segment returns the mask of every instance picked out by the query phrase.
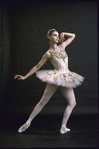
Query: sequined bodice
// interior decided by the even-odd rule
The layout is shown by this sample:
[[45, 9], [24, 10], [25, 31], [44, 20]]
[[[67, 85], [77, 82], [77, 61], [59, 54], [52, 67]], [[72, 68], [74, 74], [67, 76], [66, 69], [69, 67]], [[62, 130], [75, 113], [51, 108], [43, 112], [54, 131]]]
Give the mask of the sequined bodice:
[[60, 50], [56, 51], [52, 50], [49, 50], [49, 53], [51, 53], [53, 57], [52, 56], [52, 61], [51, 61], [56, 70], [61, 70], [59, 71], [65, 72], [69, 71], [68, 66], [68, 56], [65, 50], [65, 48], [64, 50], [62, 46], [60, 46]]
[[79, 85], [80, 85], [84, 78], [80, 75], [76, 74], [78, 73], [73, 72], [68, 69], [68, 56], [64, 48], [60, 45], [59, 47], [61, 48], [57, 51], [51, 50], [53, 49], [47, 51], [52, 55], [50, 61], [53, 65], [55, 69], [53, 70], [45, 70], [37, 71], [36, 74], [38, 78], [42, 81], [47, 82], [49, 84], [53, 84], [59, 86], [65, 87], [67, 88], [71, 88], [75, 87], [74, 88]]
[[61, 47], [60, 46], [60, 50], [56, 51], [50, 50], [49, 51], [53, 56], [54, 57], [58, 57], [56, 58], [61, 59], [65, 62], [64, 60], [67, 56], [67, 54], [63, 48]]

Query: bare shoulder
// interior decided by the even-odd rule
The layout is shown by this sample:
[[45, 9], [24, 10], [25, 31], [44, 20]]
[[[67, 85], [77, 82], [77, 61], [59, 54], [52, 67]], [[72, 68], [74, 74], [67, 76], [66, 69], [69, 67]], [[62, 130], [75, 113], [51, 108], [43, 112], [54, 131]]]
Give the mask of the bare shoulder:
[[49, 51], [49, 49], [45, 54], [45, 56], [49, 59], [53, 58], [52, 57], [52, 55]]

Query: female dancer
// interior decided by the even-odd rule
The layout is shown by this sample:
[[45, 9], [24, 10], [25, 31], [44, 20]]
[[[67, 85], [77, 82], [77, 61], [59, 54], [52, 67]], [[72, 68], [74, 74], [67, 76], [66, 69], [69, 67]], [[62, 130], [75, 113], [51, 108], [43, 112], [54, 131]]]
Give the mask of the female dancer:
[[[19, 75], [15, 75], [14, 79], [23, 80], [24, 80], [36, 72], [36, 76], [41, 80], [48, 83], [47, 84], [47, 85], [43, 95], [41, 99], [37, 105], [35, 107], [33, 111], [24, 125], [21, 126], [18, 131], [20, 133], [24, 131], [30, 126], [31, 122], [34, 118], [42, 109], [47, 103], [50, 99], [58, 87], [59, 86], [62, 92], [68, 103], [68, 105], [65, 110], [64, 113], [61, 127], [60, 132], [62, 134], [66, 133], [71, 130], [70, 129], [66, 127], [67, 123], [68, 120], [72, 111], [76, 104], [75, 96], [74, 93], [73, 88], [74, 88], [82, 83], [84, 79], [85, 78], [80, 75], [74, 72], [71, 72], [68, 68], [68, 56], [65, 50], [66, 47], [74, 40], [75, 36], [75, 34], [64, 32], [63, 31], [60, 35], [60, 40], [59, 37], [59, 33], [54, 29], [50, 29], [47, 34], [47, 39], [49, 40], [50, 46], [49, 50], [45, 53], [39, 63], [35, 66], [24, 76]], [[38, 71], [47, 61], [48, 60], [52, 63], [55, 68], [54, 70], [44, 70]], [[61, 44], [58, 47], [57, 43], [60, 41]], [[69, 39], [65, 40], [65, 36], [69, 37], [67, 38]]]

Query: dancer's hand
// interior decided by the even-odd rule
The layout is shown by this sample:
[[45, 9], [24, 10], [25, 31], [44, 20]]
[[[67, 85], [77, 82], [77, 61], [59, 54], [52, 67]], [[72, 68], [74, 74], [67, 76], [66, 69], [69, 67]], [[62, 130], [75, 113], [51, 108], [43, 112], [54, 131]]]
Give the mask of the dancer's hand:
[[65, 40], [63, 31], [60, 35], [59, 43], [60, 41], [61, 43]]
[[14, 79], [21, 80], [25, 80], [26, 79], [25, 76], [17, 75], [16, 76], [15, 74]]

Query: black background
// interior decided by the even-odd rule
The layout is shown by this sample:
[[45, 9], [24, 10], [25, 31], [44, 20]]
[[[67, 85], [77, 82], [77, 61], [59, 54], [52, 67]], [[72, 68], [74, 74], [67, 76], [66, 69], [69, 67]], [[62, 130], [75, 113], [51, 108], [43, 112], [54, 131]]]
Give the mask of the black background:
[[[1, 32], [0, 33], [1, 37], [0, 44], [0, 59], [1, 57], [0, 66], [1, 71], [0, 76], [1, 93], [0, 104], [0, 146], [4, 148], [9, 148], [7, 147], [16, 148], [29, 148], [56, 147], [61, 148], [64, 147], [96, 147], [98, 143], [98, 134], [97, 136], [98, 125], [97, 121], [98, 117], [98, 70], [98, 45], [97, 38], [98, 26], [97, 19], [98, 21], [97, 3], [94, 1], [51, 1], [43, 1], [21, 0], [20, 1], [12, 0], [7, 1], [3, 0], [0, 4], [1, 28], [0, 26]], [[65, 49], [69, 57], [69, 69], [85, 77], [85, 81], [78, 87], [74, 90], [77, 102], [77, 105], [74, 110], [68, 122], [68, 127], [72, 130], [68, 134], [62, 135], [58, 132], [61, 126], [62, 116], [65, 109], [67, 105], [67, 103], [59, 89], [56, 92], [49, 102], [44, 108], [38, 116], [34, 119], [31, 127], [22, 134], [19, 134], [17, 131], [20, 126], [25, 122], [35, 106], [39, 101], [44, 91], [46, 84], [42, 82], [34, 75], [23, 81], [14, 80], [14, 75], [19, 74], [24, 75], [29, 72], [31, 68], [35, 66], [40, 60], [43, 55], [49, 48], [49, 44], [46, 37], [47, 31], [52, 28], [55, 28], [59, 33], [63, 32], [68, 32], [75, 33], [76, 37], [74, 41]], [[53, 69], [53, 66], [48, 62], [40, 69]]]
[[[30, 113], [41, 97], [45, 88], [46, 84], [42, 82], [37, 78], [36, 78], [35, 74], [30, 77], [26, 80], [22, 81], [18, 81], [13, 79], [15, 74], [19, 74], [24, 75], [34, 66], [38, 63], [43, 55], [49, 48], [49, 44], [46, 37], [48, 29], [55, 28], [59, 33], [63, 32], [68, 32], [75, 33], [76, 37], [74, 41], [66, 48], [66, 52], [68, 53], [69, 57], [69, 69], [80, 74], [86, 78], [83, 84], [75, 89], [74, 89], [77, 102], [77, 106], [74, 111], [75, 113], [79, 114], [83, 112], [86, 113], [90, 112], [95, 113], [97, 112], [98, 94], [98, 75], [97, 71], [98, 65], [98, 60], [97, 56], [98, 52], [97, 35], [97, 2], [81, 1], [69, 2], [63, 1], [59, 2], [57, 1], [43, 2], [33, 1], [27, 0], [29, 1], [22, 1], [18, 2], [16, 1], [12, 1], [2, 2], [1, 10], [2, 22], [2, 37], [1, 68], [2, 92], [1, 109], [6, 110], [13, 112]], [[62, 113], [67, 104], [59, 89], [58, 89], [47, 105], [44, 112], [51, 112]], [[48, 62], [40, 69], [53, 69], [53, 66]], [[57, 109], [54, 108], [57, 107]]]

